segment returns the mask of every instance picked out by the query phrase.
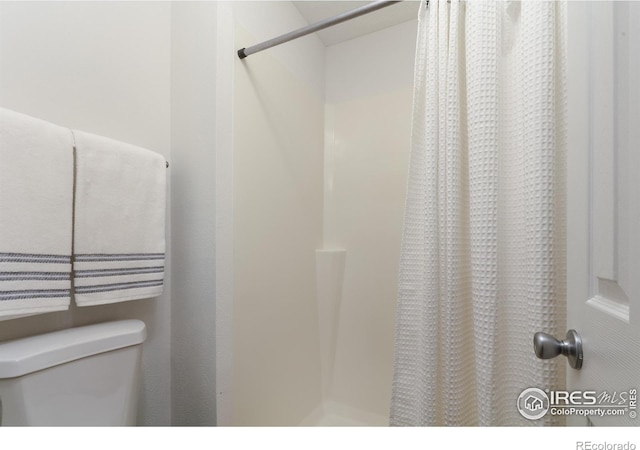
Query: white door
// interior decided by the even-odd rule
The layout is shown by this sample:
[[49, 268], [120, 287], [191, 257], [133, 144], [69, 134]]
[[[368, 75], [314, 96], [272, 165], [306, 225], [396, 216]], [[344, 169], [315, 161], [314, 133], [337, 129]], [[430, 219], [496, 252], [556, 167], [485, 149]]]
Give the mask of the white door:
[[577, 415], [568, 416], [568, 424], [619, 425], [640, 425], [639, 409], [634, 398], [640, 388], [640, 2], [569, 2], [568, 23], [569, 156], [567, 161], [568, 221], [567, 226], [568, 328], [577, 330], [583, 341], [584, 359], [581, 371], [567, 368], [568, 391], [597, 391], [598, 398], [601, 414], [622, 414], [600, 416], [596, 413], [584, 418]]

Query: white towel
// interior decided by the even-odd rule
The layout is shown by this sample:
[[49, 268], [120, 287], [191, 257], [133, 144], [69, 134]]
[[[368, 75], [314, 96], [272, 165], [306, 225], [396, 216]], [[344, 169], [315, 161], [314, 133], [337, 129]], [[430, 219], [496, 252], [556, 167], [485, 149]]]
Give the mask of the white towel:
[[76, 305], [81, 306], [97, 305], [159, 296], [163, 289], [165, 246], [165, 192], [166, 174], [165, 159], [160, 155], [149, 150], [103, 137], [74, 130], [76, 142], [76, 177], [74, 243], [74, 290]]
[[71, 283], [70, 276], [71, 266], [73, 173], [73, 142], [70, 130], [26, 115], [0, 108], [0, 320], [21, 316], [69, 309]]

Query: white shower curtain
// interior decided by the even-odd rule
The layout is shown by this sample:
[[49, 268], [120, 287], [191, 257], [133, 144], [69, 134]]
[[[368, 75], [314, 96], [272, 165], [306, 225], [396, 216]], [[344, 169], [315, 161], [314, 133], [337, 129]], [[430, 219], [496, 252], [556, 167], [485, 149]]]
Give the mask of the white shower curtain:
[[391, 419], [391, 425], [533, 425], [562, 423], [560, 418], [549, 416], [534, 422], [521, 417], [516, 408], [518, 395], [526, 388], [558, 389], [564, 386], [565, 358], [543, 361], [535, 358], [531, 339], [537, 330], [560, 336], [565, 334], [564, 164], [565, 132], [565, 4], [555, 1], [528, 1], [520, 2], [435, 0], [421, 5], [416, 58], [412, 144], [400, 270]]

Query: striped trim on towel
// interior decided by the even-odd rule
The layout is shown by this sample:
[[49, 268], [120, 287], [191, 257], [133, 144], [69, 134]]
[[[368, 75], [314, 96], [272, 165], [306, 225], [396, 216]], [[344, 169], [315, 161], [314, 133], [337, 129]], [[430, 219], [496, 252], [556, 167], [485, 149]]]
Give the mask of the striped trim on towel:
[[70, 289], [33, 289], [31, 290], [22, 290], [0, 291], [0, 301], [24, 299], [49, 298], [64, 297], [70, 297]]
[[75, 277], [78, 278], [105, 277], [110, 276], [125, 275], [145, 273], [164, 273], [164, 266], [152, 266], [150, 267], [131, 268], [117, 269], [108, 269], [86, 270], [81, 270], [75, 271]]
[[164, 253], [124, 253], [122, 254], [80, 254], [74, 255], [74, 288], [76, 303], [80, 306], [103, 304], [152, 297], [162, 294], [164, 279]]
[[74, 255], [74, 261], [78, 262], [81, 261], [122, 261], [145, 260], [164, 260], [164, 253], [129, 253], [125, 254], [84, 254]]
[[80, 293], [103, 292], [120, 290], [129, 289], [152, 286], [159, 286], [163, 284], [163, 279], [154, 280], [133, 282], [118, 283], [104, 284], [91, 286], [77, 287], [75, 292]]
[[0, 253], [0, 263], [56, 263], [69, 264], [71, 261], [71, 256], [63, 255], [37, 254], [25, 253]]
[[[0, 252], [0, 302], [16, 301], [16, 309], [25, 310], [42, 306], [49, 306], [47, 299], [55, 299], [56, 303], [70, 299], [71, 255], [58, 255], [8, 252]], [[34, 299], [33, 303], [24, 303]]]

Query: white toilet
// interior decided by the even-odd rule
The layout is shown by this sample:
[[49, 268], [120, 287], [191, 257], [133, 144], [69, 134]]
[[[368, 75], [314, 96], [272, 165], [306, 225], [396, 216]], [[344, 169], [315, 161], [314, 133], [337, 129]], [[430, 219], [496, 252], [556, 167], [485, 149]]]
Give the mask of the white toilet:
[[140, 376], [142, 345], [146, 337], [145, 323], [138, 320], [124, 320], [68, 329], [6, 342], [0, 344], [0, 426], [116, 426], [135, 425]]

